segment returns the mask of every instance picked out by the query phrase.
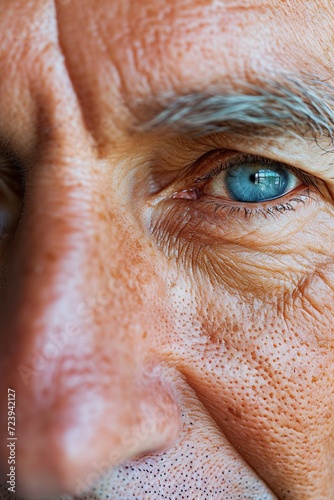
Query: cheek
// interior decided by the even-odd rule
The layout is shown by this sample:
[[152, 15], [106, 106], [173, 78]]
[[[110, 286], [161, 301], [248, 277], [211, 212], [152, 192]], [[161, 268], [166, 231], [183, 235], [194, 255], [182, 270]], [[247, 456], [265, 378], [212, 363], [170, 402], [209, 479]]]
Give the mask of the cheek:
[[[254, 298], [245, 297], [218, 287], [214, 288], [197, 286], [175, 287], [172, 299], [175, 334], [169, 354], [228, 439], [260, 475], [274, 485], [275, 490], [282, 492], [285, 484], [284, 476], [289, 475], [291, 482], [300, 483], [301, 474], [305, 484], [314, 482], [313, 472], [322, 469], [316, 480], [320, 482], [328, 472], [329, 455], [328, 446], [333, 430], [332, 418], [333, 404], [333, 350], [324, 348], [323, 339], [329, 339], [331, 312], [334, 306], [334, 296], [327, 289], [328, 315], [321, 304], [314, 304], [306, 311], [307, 294], [320, 296], [325, 293], [326, 284], [318, 277], [315, 283], [312, 279], [302, 293], [297, 291], [295, 295]], [[320, 322], [317, 307], [324, 312]]]

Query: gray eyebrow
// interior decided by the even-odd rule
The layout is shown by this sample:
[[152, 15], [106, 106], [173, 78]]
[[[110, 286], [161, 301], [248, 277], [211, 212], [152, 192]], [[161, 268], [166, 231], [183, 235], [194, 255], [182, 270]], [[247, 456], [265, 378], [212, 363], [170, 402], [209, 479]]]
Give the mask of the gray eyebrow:
[[177, 133], [201, 136], [217, 133], [238, 134], [245, 136], [273, 136], [290, 134], [306, 137], [310, 134], [315, 138], [329, 137], [332, 145], [334, 141], [333, 127], [334, 123], [334, 88], [328, 83], [314, 77], [296, 78], [289, 76], [273, 81], [266, 81], [257, 85], [242, 83], [231, 89], [223, 91], [217, 89], [204, 92], [192, 92], [184, 95], [164, 94], [154, 98], [140, 110], [150, 117], [147, 121], [143, 120], [139, 127], [140, 131], [172, 131]]

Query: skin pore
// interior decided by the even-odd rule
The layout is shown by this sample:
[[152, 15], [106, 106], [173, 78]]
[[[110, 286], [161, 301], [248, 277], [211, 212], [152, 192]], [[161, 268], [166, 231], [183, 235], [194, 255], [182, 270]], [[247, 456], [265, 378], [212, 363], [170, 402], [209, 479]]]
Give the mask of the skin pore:
[[[333, 330], [334, 292], [334, 250], [333, 165], [330, 122], [326, 134], [300, 129], [297, 137], [284, 125], [273, 135], [253, 128], [192, 134], [171, 126], [144, 128], [161, 110], [158, 105], [153, 116], [145, 116], [142, 104], [157, 96], [240, 93], [240, 83], [259, 88], [271, 81], [284, 86], [289, 78], [310, 85], [310, 79], [325, 83], [328, 107], [333, 103], [334, 17], [331, 0], [197, 0], [82, 0], [34, 1], [10, 0], [0, 12], [0, 70], [1, 217], [7, 216], [1, 240], [0, 361], [0, 405], [7, 409], [7, 388], [17, 390], [17, 499], [57, 498], [66, 493], [77, 499], [179, 498], [329, 500], [334, 499], [334, 347]], [[242, 154], [285, 164], [298, 179], [294, 188], [277, 200], [249, 204], [231, 200], [225, 190], [218, 196], [224, 173], [217, 171], [228, 160], [239, 161]], [[7, 415], [1, 409], [0, 484], [7, 482]]]

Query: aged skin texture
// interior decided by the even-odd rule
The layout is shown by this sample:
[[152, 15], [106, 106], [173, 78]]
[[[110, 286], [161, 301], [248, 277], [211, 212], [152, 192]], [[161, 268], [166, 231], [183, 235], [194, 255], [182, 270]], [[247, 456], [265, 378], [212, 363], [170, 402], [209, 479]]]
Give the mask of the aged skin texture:
[[[241, 499], [334, 500], [334, 332], [334, 240], [332, 116], [333, 108], [334, 17], [332, 0], [29, 0], [0, 1], [0, 167], [1, 267], [0, 346], [1, 482], [7, 483], [7, 388], [15, 389], [18, 446], [16, 452], [17, 498], [57, 498], [66, 493], [78, 499]], [[227, 169], [238, 175], [255, 162], [277, 180], [270, 184], [273, 193], [284, 183], [282, 193], [255, 201], [232, 198], [226, 179], [234, 182]], [[262, 174], [251, 174], [248, 179], [256, 187]]]

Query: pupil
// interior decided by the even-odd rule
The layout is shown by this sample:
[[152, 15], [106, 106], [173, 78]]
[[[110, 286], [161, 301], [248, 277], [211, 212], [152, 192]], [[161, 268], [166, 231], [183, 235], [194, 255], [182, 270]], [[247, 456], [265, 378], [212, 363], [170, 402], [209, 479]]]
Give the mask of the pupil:
[[269, 185], [272, 185], [279, 186], [281, 182], [280, 177], [278, 172], [276, 172], [268, 170], [259, 170], [258, 172], [252, 173], [250, 174], [249, 179], [253, 184], [258, 185], [265, 182]]
[[254, 174], [251, 174], [249, 178], [252, 183], [254, 184], [258, 183], [258, 174], [252, 173]]

